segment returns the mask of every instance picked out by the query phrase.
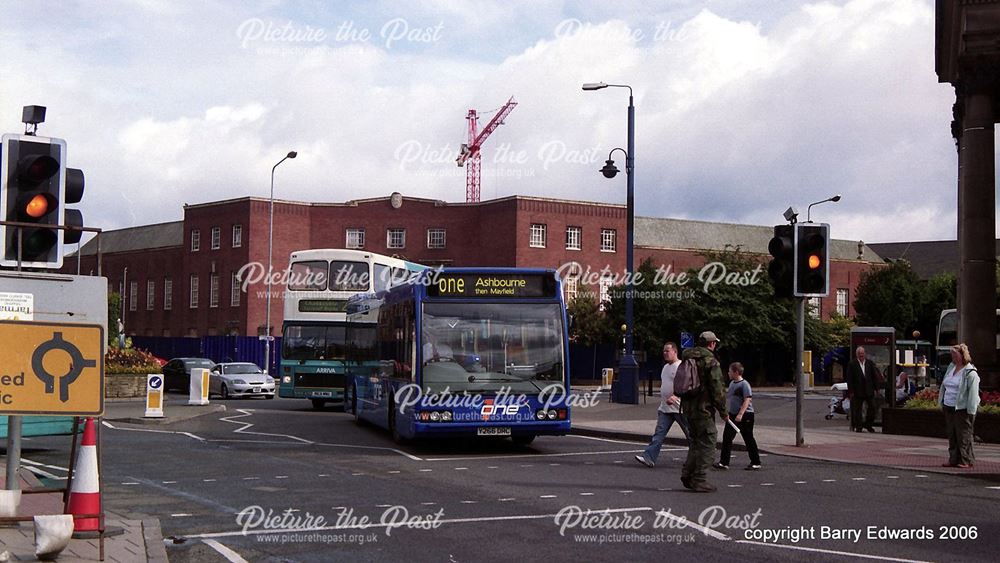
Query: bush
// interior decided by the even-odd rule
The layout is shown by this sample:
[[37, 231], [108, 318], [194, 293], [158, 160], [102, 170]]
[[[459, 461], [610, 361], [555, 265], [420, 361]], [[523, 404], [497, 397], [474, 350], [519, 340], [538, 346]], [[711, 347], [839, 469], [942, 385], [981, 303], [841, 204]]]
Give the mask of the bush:
[[[928, 389], [921, 390], [904, 404], [902, 408], [913, 409], [939, 409], [940, 405], [938, 403], [939, 391]], [[996, 414], [1000, 415], [1000, 392], [986, 392], [981, 394], [981, 401], [978, 411], [989, 414]]]
[[132, 348], [127, 348], [123, 349], [115, 347], [109, 347], [108, 351], [105, 357], [105, 373], [130, 374], [161, 373], [161, 368], [155, 357], [151, 354], [143, 350]]

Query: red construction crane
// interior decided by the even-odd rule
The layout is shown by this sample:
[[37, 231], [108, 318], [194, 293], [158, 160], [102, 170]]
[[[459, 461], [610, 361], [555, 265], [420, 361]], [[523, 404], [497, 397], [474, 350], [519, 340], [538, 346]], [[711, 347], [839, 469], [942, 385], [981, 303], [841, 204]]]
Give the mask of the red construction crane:
[[459, 167], [466, 166], [467, 172], [467, 179], [466, 202], [480, 202], [480, 179], [481, 155], [480, 151], [483, 143], [504, 121], [517, 103], [512, 96], [497, 112], [482, 131], [478, 131], [478, 112], [474, 109], [469, 110], [466, 117], [468, 124], [468, 143], [462, 143], [461, 151], [456, 161]]

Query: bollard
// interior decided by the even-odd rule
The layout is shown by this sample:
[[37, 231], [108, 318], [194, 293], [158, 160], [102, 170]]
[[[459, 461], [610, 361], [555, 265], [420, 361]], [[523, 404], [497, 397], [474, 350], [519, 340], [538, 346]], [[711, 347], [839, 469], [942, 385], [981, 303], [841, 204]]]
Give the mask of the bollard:
[[163, 376], [159, 374], [147, 374], [147, 385], [146, 406], [144, 418], [163, 418]]
[[189, 405], [209, 405], [208, 395], [209, 387], [209, 370], [202, 368], [191, 368], [190, 386]]

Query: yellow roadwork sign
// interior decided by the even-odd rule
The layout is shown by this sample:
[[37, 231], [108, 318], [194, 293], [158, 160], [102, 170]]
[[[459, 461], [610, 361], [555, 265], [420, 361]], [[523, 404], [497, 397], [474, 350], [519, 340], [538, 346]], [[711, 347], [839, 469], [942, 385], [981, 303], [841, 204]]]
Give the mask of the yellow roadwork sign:
[[0, 320], [0, 414], [100, 416], [104, 409], [104, 357], [103, 353], [104, 331], [100, 325], [86, 325], [59, 323], [41, 323]]

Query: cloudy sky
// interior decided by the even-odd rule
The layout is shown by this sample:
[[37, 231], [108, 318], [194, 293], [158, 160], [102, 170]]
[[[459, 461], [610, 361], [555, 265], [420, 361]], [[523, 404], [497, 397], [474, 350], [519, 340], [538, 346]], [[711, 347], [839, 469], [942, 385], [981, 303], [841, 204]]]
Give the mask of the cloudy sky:
[[270, 168], [290, 149], [300, 154], [277, 169], [276, 197], [310, 201], [335, 201], [400, 193], [464, 202], [466, 173], [453, 162], [467, 134], [465, 115], [470, 107], [485, 112], [481, 124], [512, 95], [518, 105], [484, 146], [482, 199], [518, 194], [623, 203], [625, 179], [606, 180], [597, 172], [610, 149], [626, 144], [627, 89], [582, 92], [581, 83], [599, 81], [632, 85], [636, 104], [636, 204], [637, 214], [763, 224], [780, 223], [782, 210], [841, 193], [844, 200], [815, 209], [814, 218], [832, 223], [837, 238], [877, 241], [955, 238], [955, 147], [950, 135], [952, 88], [938, 83], [933, 70], [933, 0], [839, 0], [813, 3], [772, 0], [625, 2], [278, 2], [186, 2], [139, 0], [128, 2], [26, 2], [7, 4], [0, 32], [0, 132], [21, 132], [21, 105], [47, 105], [49, 117], [38, 133], [68, 140], [70, 165], [84, 169], [88, 187], [82, 207], [88, 225], [113, 228], [180, 219], [183, 204], [268, 193]]

